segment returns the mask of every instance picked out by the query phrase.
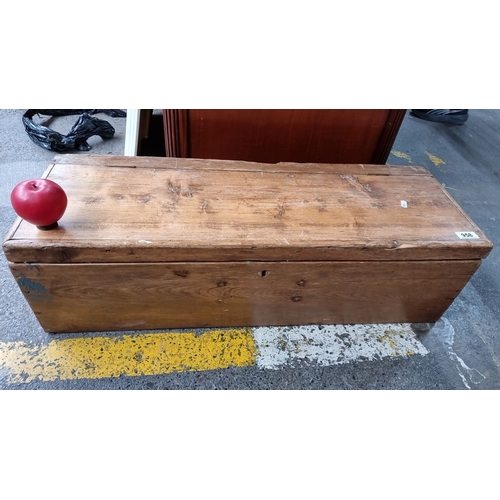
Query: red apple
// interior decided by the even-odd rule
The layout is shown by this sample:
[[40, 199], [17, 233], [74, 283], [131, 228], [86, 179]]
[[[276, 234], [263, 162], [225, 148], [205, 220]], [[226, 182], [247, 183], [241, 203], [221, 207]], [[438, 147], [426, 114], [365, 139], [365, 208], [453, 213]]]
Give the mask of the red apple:
[[41, 178], [24, 181], [15, 186], [11, 194], [11, 202], [14, 209], [18, 215], [27, 221], [35, 225], [40, 229], [51, 229], [58, 226], [57, 221], [61, 218], [65, 211], [67, 206], [67, 197], [65, 191], [56, 183], [50, 180]]

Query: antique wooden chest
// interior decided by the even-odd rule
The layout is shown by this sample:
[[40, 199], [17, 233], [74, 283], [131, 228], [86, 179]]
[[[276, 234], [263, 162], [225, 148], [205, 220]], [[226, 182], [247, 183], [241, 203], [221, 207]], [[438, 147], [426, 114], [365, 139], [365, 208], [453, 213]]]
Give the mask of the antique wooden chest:
[[68, 207], [57, 228], [46, 232], [18, 218], [3, 243], [11, 271], [43, 328], [49, 332], [64, 332], [269, 325], [377, 323], [394, 322], [434, 322], [443, 314], [493, 247], [488, 239], [425, 168], [406, 166], [277, 163], [265, 164], [238, 161], [80, 155], [57, 155], [43, 175], [61, 185], [68, 195]]

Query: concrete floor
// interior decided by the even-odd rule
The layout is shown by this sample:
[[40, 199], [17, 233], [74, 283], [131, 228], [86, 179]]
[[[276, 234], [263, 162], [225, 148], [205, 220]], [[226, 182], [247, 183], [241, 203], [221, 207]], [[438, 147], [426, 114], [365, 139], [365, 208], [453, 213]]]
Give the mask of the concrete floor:
[[[462, 127], [426, 122], [407, 114], [388, 160], [388, 164], [424, 166], [432, 172], [495, 245], [494, 249], [440, 321], [435, 324], [412, 325], [412, 332], [423, 353], [410, 356], [383, 357], [379, 359], [354, 358], [349, 362], [324, 366], [319, 363], [285, 363], [277, 369], [268, 370], [255, 366], [246, 366], [134, 376], [45, 380], [41, 377], [32, 377], [22, 381], [10, 379], [8, 355], [17, 356], [21, 349], [46, 346], [55, 338], [42, 330], [9, 271], [4, 254], [0, 251], [0, 389], [285, 389], [500, 389], [500, 330], [499, 315], [500, 282], [499, 263], [500, 229], [499, 173], [500, 147], [500, 110], [471, 110], [469, 119]], [[0, 188], [0, 234], [5, 235], [15, 218], [9, 199], [11, 189], [20, 181], [41, 175], [55, 154], [34, 144], [25, 133], [21, 118], [24, 110], [0, 110], [0, 166], [2, 173]], [[98, 115], [116, 127], [115, 137], [106, 142], [96, 137], [89, 140], [93, 154], [123, 154], [125, 119]], [[77, 117], [65, 117], [52, 120], [48, 125], [65, 134]], [[100, 338], [119, 339], [121, 334], [111, 332], [100, 334]], [[81, 335], [62, 334], [57, 339], [80, 339]], [[133, 336], [140, 332], [128, 332]]]

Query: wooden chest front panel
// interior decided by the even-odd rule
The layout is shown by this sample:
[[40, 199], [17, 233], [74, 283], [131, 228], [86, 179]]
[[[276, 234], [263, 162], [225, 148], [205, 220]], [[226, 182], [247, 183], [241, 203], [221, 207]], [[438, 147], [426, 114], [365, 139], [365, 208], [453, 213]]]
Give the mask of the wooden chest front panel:
[[271, 325], [407, 322], [432, 322], [438, 319], [465, 285], [479, 265], [481, 260], [457, 261], [349, 262], [284, 262], [194, 263], [190, 262], [127, 264], [12, 264], [11, 269], [21, 289], [44, 329], [50, 332], [100, 331], [146, 329]]

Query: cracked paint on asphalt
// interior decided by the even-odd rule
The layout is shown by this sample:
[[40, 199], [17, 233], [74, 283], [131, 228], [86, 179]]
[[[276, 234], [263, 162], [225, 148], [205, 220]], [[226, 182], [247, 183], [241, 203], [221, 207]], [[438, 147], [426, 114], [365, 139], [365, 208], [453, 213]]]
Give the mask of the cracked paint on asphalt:
[[391, 150], [390, 153], [395, 156], [399, 158], [405, 159], [410, 163], [412, 163], [412, 161], [411, 157], [407, 154], [403, 152], [395, 150]]
[[399, 357], [404, 357], [416, 354], [425, 355], [429, 353], [419, 340], [409, 324], [371, 324], [369, 325], [345, 325], [311, 326], [272, 328], [265, 327], [255, 328], [253, 334], [258, 350], [257, 365], [264, 368], [277, 369], [284, 364], [302, 363], [313, 364], [324, 366], [342, 364], [355, 361], [371, 361], [384, 358]]
[[255, 347], [250, 329], [207, 331], [200, 335], [193, 333], [157, 333], [130, 335], [115, 337], [88, 337], [54, 340], [45, 345], [31, 346], [22, 342], [0, 343], [0, 377], [6, 377], [8, 383], [27, 383], [33, 381], [49, 381], [75, 379], [95, 379], [167, 374], [173, 372], [222, 369], [232, 366], [249, 366], [255, 364]]
[[368, 325], [343, 325], [284, 327], [266, 327], [237, 329], [207, 330], [199, 334], [192, 332], [162, 332], [108, 337], [104, 336], [55, 339], [44, 345], [30, 345], [23, 342], [0, 343], [0, 378], [12, 385], [40, 381], [113, 378], [157, 375], [179, 372], [225, 369], [231, 367], [255, 366], [261, 369], [277, 369], [298, 364], [328, 366], [357, 361], [371, 361], [385, 358], [405, 357], [417, 354], [425, 355], [429, 352], [420, 342], [409, 324], [372, 324]]

